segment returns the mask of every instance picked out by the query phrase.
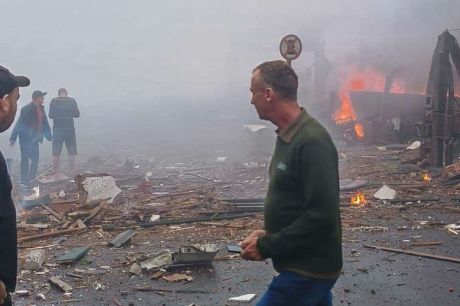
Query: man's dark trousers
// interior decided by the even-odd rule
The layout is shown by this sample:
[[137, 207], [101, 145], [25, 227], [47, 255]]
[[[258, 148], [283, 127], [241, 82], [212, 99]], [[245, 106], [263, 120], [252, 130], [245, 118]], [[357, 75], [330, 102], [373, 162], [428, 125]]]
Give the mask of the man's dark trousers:
[[281, 273], [273, 279], [268, 289], [260, 299], [256, 305], [257, 306], [278, 306], [282, 305], [309, 306], [332, 306], [332, 295], [331, 290], [337, 279], [325, 280], [316, 279], [309, 277], [286, 271]]
[[[20, 138], [19, 140], [21, 153], [21, 184], [29, 185], [30, 181], [36, 177], [38, 169], [39, 157], [39, 142], [34, 141], [26, 140]], [[30, 165], [28, 164], [30, 159]]]

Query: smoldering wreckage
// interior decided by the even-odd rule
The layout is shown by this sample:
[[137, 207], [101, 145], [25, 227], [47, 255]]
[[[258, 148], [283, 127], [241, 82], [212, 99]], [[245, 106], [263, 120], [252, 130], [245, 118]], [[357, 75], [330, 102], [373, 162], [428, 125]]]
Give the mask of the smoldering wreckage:
[[[267, 182], [266, 170], [269, 160], [268, 154], [243, 163], [222, 156], [211, 162], [184, 159], [180, 162], [171, 160], [157, 161], [130, 158], [123, 160], [94, 157], [80, 164], [80, 169], [92, 169], [73, 178], [53, 177], [50, 169], [45, 169], [35, 182], [37, 186], [31, 194], [15, 196], [18, 213], [18, 243], [20, 251], [20, 271], [15, 299], [19, 305], [65, 304], [88, 305], [89, 298], [94, 304], [115, 305], [219, 305], [250, 302], [265, 289], [256, 272], [260, 264], [249, 265], [240, 259], [238, 243], [252, 231], [263, 227], [263, 197]], [[454, 305], [459, 299], [458, 273], [460, 261], [459, 245], [460, 219], [460, 164], [456, 148], [458, 134], [460, 130], [460, 100], [455, 95], [453, 72], [460, 73], [460, 49], [455, 38], [447, 31], [440, 35], [434, 53], [425, 94], [406, 92], [397, 79], [397, 71], [386, 76], [371, 70], [364, 71], [352, 70], [338, 92], [330, 95], [323, 119], [335, 133], [340, 157], [340, 182], [345, 266], [341, 280], [334, 292], [337, 304], [380, 305], [376, 300], [386, 303], [419, 305], [417, 297], [394, 293], [394, 286], [424, 289], [423, 284], [414, 281], [408, 274], [419, 273], [418, 268], [401, 274], [395, 282], [392, 265], [403, 256], [408, 268], [423, 259], [427, 266], [441, 264], [439, 296], [443, 296], [442, 305]], [[256, 135], [263, 127], [248, 126]], [[362, 276], [362, 290], [353, 278]], [[321, 52], [317, 52], [317, 60], [325, 62]], [[253, 272], [242, 278], [245, 269]], [[377, 271], [380, 263], [385, 271]]]

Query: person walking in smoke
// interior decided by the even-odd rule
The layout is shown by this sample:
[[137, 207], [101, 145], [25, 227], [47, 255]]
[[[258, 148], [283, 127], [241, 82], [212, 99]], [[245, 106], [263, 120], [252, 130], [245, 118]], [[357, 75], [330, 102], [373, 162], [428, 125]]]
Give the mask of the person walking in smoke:
[[54, 160], [55, 174], [59, 173], [60, 163], [60, 156], [64, 142], [66, 146], [69, 158], [70, 171], [73, 172], [75, 167], [75, 158], [77, 154], [76, 133], [75, 134], [74, 118], [79, 118], [80, 114], [76, 100], [68, 96], [68, 91], [64, 88], [60, 88], [58, 91], [58, 97], [51, 100], [49, 111], [49, 118], [53, 120], [53, 138], [52, 147]]
[[[12, 305], [10, 292], [14, 292], [16, 287], [17, 265], [17, 241], [16, 218], [16, 210], [11, 195], [12, 186], [5, 161], [0, 151], [0, 305], [8, 306]], [[14, 76], [5, 68], [0, 66], [0, 132], [4, 132], [10, 127], [14, 120], [17, 109], [17, 102], [19, 98], [19, 87], [27, 87], [30, 83], [29, 79], [25, 77]]]
[[43, 142], [44, 136], [48, 141], [52, 141], [52, 136], [51, 131], [43, 104], [46, 93], [39, 90], [35, 90], [32, 95], [32, 102], [22, 108], [20, 114], [19, 118], [11, 135], [10, 140], [10, 144], [13, 145], [19, 135], [19, 141], [21, 153], [21, 184], [25, 187], [30, 186], [31, 181], [36, 177], [38, 169], [39, 157], [39, 144]]
[[257, 306], [278, 306], [282, 305], [309, 306], [325, 306], [332, 305], [332, 297], [331, 290], [340, 275], [342, 267], [342, 246], [339, 198], [338, 158], [336, 149], [327, 131], [297, 103], [298, 78], [292, 68], [282, 60], [262, 63], [253, 72], [250, 90], [252, 94], [252, 102], [261, 120], [269, 120], [278, 127], [276, 147], [269, 169], [270, 180], [265, 201], [265, 229], [253, 231], [241, 244], [242, 250], [241, 256], [245, 259], [259, 261], [270, 258], [279, 275], [274, 278], [268, 289], [258, 302]]

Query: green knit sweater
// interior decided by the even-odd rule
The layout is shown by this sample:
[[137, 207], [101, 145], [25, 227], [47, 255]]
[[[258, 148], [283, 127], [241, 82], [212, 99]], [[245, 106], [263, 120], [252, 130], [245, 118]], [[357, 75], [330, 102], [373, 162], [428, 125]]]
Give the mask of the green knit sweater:
[[268, 235], [258, 239], [257, 244], [258, 249], [265, 258], [271, 258], [275, 268], [278, 272], [287, 270], [302, 271], [307, 273], [324, 274], [339, 273], [342, 267], [341, 224], [340, 217], [339, 200], [338, 158], [336, 149], [327, 131], [314, 119], [303, 110], [300, 115], [277, 139], [276, 147], [270, 166], [270, 180], [265, 202], [265, 229]]

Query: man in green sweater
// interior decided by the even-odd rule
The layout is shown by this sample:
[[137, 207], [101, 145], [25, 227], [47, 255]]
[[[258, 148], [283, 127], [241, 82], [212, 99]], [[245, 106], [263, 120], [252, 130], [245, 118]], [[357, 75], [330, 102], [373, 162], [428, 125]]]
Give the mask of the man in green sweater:
[[265, 230], [256, 230], [241, 243], [242, 251], [241, 256], [246, 259], [260, 261], [271, 257], [274, 267], [279, 274], [274, 278], [268, 289], [258, 302], [257, 306], [304, 305], [332, 305], [331, 289], [340, 275], [342, 267], [341, 226], [339, 204], [338, 158], [336, 149], [327, 131], [297, 103], [298, 78], [292, 68], [283, 61], [264, 62], [254, 69], [251, 82], [252, 101], [261, 120], [269, 120], [278, 127], [276, 147], [269, 169], [270, 180], [265, 202]]

